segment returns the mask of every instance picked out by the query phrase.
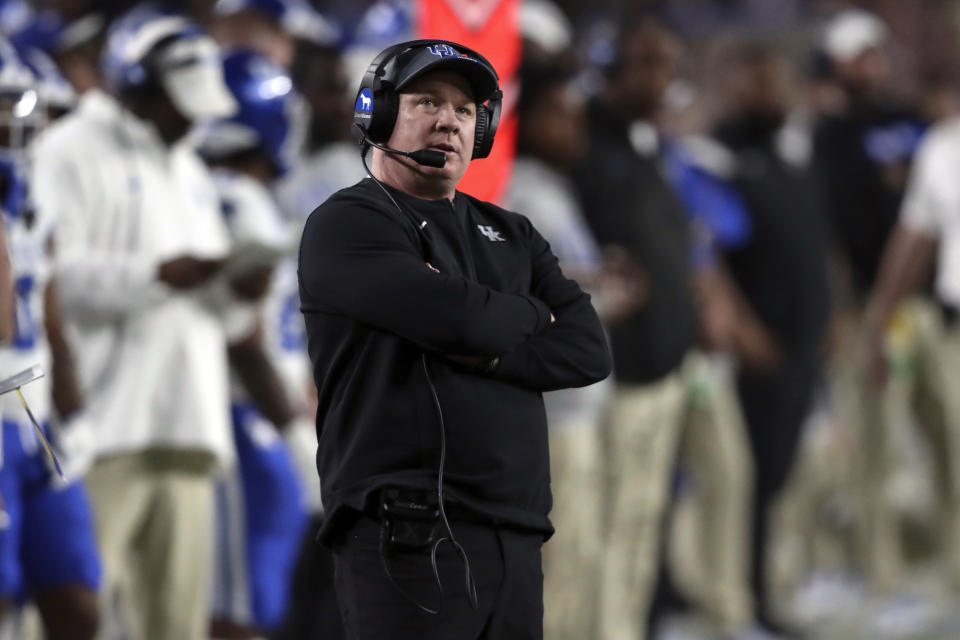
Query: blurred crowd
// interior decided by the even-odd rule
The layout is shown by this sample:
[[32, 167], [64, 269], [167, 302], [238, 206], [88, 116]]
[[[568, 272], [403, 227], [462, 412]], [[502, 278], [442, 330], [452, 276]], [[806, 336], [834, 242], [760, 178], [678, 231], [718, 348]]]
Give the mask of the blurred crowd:
[[[954, 613], [960, 589], [960, 311], [960, 89], [957, 2], [749, 0], [523, 1], [517, 3], [522, 54], [516, 77], [506, 81], [505, 118], [517, 118], [516, 147], [505, 157], [511, 176], [498, 204], [527, 216], [550, 243], [566, 275], [587, 289], [607, 329], [614, 358], [612, 379], [590, 387], [547, 394], [556, 534], [544, 545], [545, 638], [558, 640], [671, 638], [960, 637]], [[0, 193], [17, 297], [15, 336], [0, 349], [0, 378], [41, 363], [47, 375], [23, 389], [58, 464], [18, 403], [1, 397], [3, 453], [0, 469], [0, 638], [338, 638], [330, 556], [313, 541], [322, 513], [316, 469], [315, 398], [298, 300], [296, 258], [300, 231], [308, 214], [334, 192], [366, 176], [350, 128], [359, 78], [380, 48], [416, 37], [417, 1], [197, 0], [159, 6], [118, 2], [0, 0]]]

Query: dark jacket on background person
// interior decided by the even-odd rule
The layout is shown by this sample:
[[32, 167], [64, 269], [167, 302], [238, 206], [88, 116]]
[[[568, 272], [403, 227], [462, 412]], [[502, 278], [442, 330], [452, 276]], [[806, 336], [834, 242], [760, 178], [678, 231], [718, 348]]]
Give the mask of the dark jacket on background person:
[[740, 247], [726, 251], [727, 264], [734, 279], [753, 310], [774, 335], [787, 357], [818, 358], [826, 330], [829, 312], [829, 287], [827, 273], [827, 223], [820, 182], [810, 167], [790, 164], [777, 149], [777, 128], [764, 128], [759, 117], [722, 122], [714, 131], [715, 138], [735, 156], [737, 169], [731, 183], [744, 201], [751, 223], [752, 237]]
[[808, 167], [788, 162], [777, 143], [779, 123], [749, 116], [720, 124], [713, 134], [735, 157], [735, 170], [730, 182], [741, 196], [749, 214], [752, 233], [747, 242], [724, 253], [730, 273], [747, 302], [774, 337], [782, 353], [779, 363], [770, 370], [756, 371], [742, 367], [738, 372], [737, 387], [753, 458], [753, 510], [751, 540], [751, 581], [758, 620], [768, 625], [775, 617], [771, 608], [771, 590], [768, 579], [771, 510], [790, 476], [820, 375], [823, 337], [826, 331], [829, 307], [824, 222], [815, 177]]
[[[319, 445], [317, 458], [327, 519], [320, 536], [328, 543], [359, 512], [370, 512], [378, 489], [389, 484], [436, 490], [441, 451], [441, 425], [436, 400], [441, 408], [446, 441], [445, 495], [487, 520], [549, 535], [553, 531], [547, 516], [551, 506], [546, 421], [541, 391], [591, 384], [609, 375], [610, 359], [602, 328], [587, 294], [563, 276], [548, 245], [526, 218], [458, 192], [453, 200], [422, 200], [386, 186], [404, 212], [400, 213], [371, 178], [334, 193], [307, 221], [300, 250], [300, 292], [318, 397], [317, 426]], [[447, 354], [501, 358], [491, 371], [468, 370], [443, 358]]]
[[628, 124], [601, 101], [595, 101], [589, 108], [590, 140], [586, 157], [575, 172], [575, 182], [582, 196], [584, 213], [600, 245], [618, 245], [624, 248], [646, 273], [648, 290], [644, 303], [627, 317], [608, 327], [617, 382], [627, 384], [647, 384], [663, 378], [678, 366], [693, 343], [696, 323], [692, 285], [690, 228], [687, 215], [673, 189], [664, 177], [659, 154], [640, 155], [631, 144]]
[[897, 220], [913, 155], [926, 128], [917, 114], [904, 106], [888, 101], [863, 101], [853, 105], [849, 111], [823, 116], [817, 124], [814, 139], [814, 161], [824, 185], [828, 219], [838, 248], [847, 259], [851, 268], [854, 292], [864, 300], [873, 285], [887, 240]]

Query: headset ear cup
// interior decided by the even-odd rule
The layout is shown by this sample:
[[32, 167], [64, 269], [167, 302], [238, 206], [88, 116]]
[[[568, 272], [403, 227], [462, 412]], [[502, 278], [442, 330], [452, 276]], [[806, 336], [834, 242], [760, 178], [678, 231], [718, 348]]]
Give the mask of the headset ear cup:
[[501, 99], [492, 99], [487, 105], [479, 105], [477, 116], [473, 159], [479, 159], [488, 157], [491, 152], [500, 117], [501, 103]]
[[475, 135], [472, 159], [481, 158], [487, 156], [483, 152], [485, 145], [486, 138], [488, 134], [489, 114], [487, 107], [484, 105], [478, 105], [476, 114]]
[[370, 139], [379, 143], [386, 143], [392, 133], [398, 113], [399, 105], [399, 98], [397, 92], [389, 85], [373, 93], [371, 120], [367, 134]]

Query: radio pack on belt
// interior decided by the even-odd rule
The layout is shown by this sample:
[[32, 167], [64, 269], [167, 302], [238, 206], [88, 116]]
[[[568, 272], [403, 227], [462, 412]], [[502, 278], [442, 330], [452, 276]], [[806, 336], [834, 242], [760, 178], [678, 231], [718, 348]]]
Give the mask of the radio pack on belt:
[[382, 490], [379, 508], [379, 517], [383, 527], [382, 534], [390, 548], [414, 550], [431, 548], [441, 535], [441, 521], [438, 497], [436, 491], [395, 487], [389, 487]]

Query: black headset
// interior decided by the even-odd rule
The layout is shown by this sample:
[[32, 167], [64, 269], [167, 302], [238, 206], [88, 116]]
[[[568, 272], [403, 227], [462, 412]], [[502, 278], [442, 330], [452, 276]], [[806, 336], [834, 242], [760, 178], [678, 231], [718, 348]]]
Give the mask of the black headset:
[[[495, 69], [485, 57], [473, 50], [451, 41], [428, 39], [420, 39], [397, 44], [383, 50], [370, 64], [364, 76], [357, 94], [354, 115], [354, 125], [362, 130], [363, 135], [373, 142], [386, 143], [392, 133], [399, 110], [399, 101], [396, 80], [406, 68], [396, 63], [388, 69], [388, 65], [400, 55], [410, 50], [436, 45], [446, 45], [480, 63], [498, 80]], [[502, 92], [498, 86], [487, 102], [477, 104], [474, 144], [472, 159], [485, 158], [490, 154], [499, 121], [502, 104]]]

